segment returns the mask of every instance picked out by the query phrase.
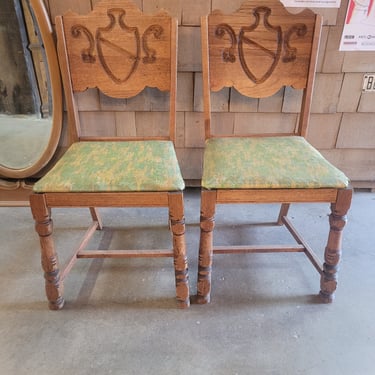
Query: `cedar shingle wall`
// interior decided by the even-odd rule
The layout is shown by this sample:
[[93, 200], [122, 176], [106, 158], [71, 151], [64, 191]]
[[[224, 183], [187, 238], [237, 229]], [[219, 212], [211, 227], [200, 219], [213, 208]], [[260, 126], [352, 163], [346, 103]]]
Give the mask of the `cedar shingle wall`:
[[[310, 129], [308, 139], [331, 161], [345, 172], [354, 182], [354, 186], [375, 187], [375, 93], [361, 93], [363, 74], [367, 72], [375, 72], [375, 52], [339, 52], [338, 48], [347, 7], [347, 0], [342, 0], [341, 9], [312, 9], [324, 16], [324, 24], [320, 48], [317, 74], [312, 109]], [[226, 12], [236, 11], [243, 0], [199, 0], [193, 1], [171, 0], [134, 0], [144, 12], [153, 13], [163, 8], [179, 19], [178, 87], [177, 150], [184, 177], [188, 180], [199, 180], [201, 176], [203, 137], [202, 97], [199, 17], [215, 9], [221, 9]], [[142, 95], [126, 102], [112, 99], [102, 95], [95, 90], [90, 90], [80, 96], [80, 107], [82, 120], [88, 125], [96, 127], [98, 134], [141, 134], [145, 123], [154, 123], [154, 132], [162, 134], [163, 130], [158, 128], [165, 116], [166, 98], [156, 91], [150, 90], [151, 97]], [[300, 95], [288, 89], [279, 92], [274, 98], [246, 101], [235, 91], [224, 90], [215, 96], [213, 100], [215, 131], [220, 132], [224, 122], [230, 123], [234, 134], [241, 131], [249, 119], [259, 124], [270, 122], [274, 130], [293, 128], [297, 119], [295, 108], [301, 99]], [[87, 13], [98, 0], [45, 0], [49, 8], [52, 21], [57, 14], [62, 14], [69, 9], [81, 13]], [[99, 109], [106, 109], [101, 116], [96, 115]], [[277, 118], [279, 113], [284, 114], [282, 123]], [[104, 121], [109, 125], [105, 128], [101, 127]], [[124, 127], [124, 118], [129, 125]]]

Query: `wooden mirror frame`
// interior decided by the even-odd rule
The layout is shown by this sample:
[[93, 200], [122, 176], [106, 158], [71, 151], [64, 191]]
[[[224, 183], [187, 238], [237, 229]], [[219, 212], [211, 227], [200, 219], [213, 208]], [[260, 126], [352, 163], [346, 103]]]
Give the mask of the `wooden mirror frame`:
[[41, 170], [42, 168], [46, 166], [53, 156], [57, 148], [61, 135], [63, 114], [62, 93], [62, 87], [58, 60], [52, 27], [43, 0], [28, 0], [33, 14], [33, 19], [37, 22], [41, 40], [44, 46], [46, 60], [45, 62], [49, 77], [52, 102], [52, 126], [49, 140], [44, 150], [37, 161], [31, 166], [19, 169], [9, 168], [0, 164], [0, 177], [11, 178], [24, 178], [31, 177]]

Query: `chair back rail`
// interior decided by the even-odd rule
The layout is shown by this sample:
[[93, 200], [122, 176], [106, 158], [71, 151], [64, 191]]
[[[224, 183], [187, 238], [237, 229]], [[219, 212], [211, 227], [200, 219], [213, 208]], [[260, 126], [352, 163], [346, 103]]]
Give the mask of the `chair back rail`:
[[210, 92], [218, 91], [226, 87], [235, 88], [243, 95], [254, 98], [263, 98], [271, 96], [285, 86], [304, 90], [299, 123], [296, 127], [296, 134], [305, 136], [307, 131], [309, 113], [321, 30], [322, 20], [320, 16], [307, 9], [297, 14], [290, 14], [278, 0], [271, 0], [259, 1], [249, 0], [244, 2], [238, 11], [229, 15], [216, 11], [201, 19], [202, 33], [203, 75], [204, 85], [206, 138], [212, 136], [210, 126], [211, 122], [210, 111]]
[[[127, 99], [135, 96], [148, 87], [155, 88], [169, 93], [170, 116], [169, 121], [169, 134], [161, 138], [175, 140], [176, 99], [177, 71], [175, 62], [177, 58], [177, 43], [176, 39], [177, 21], [161, 10], [157, 15], [144, 15], [130, 0], [105, 0], [98, 3], [92, 12], [86, 15], [81, 15], [71, 12], [56, 17], [56, 30], [58, 38], [58, 49], [69, 116], [70, 135], [72, 142], [83, 140], [80, 124], [75, 94], [91, 88], [96, 88], [106, 95], [115, 98]], [[127, 137], [119, 137], [115, 139], [123, 140], [130, 139]]]

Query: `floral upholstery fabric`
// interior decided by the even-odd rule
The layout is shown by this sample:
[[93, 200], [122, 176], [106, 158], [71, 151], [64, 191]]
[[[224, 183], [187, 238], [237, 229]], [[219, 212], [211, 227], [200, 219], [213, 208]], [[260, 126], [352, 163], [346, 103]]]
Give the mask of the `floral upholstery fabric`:
[[179, 167], [174, 148], [173, 143], [169, 141], [131, 141], [127, 142], [81, 142], [73, 144], [63, 156], [49, 172], [34, 185], [33, 192], [111, 192], [116, 191], [121, 192], [134, 191], [175, 191], [184, 189], [184, 182]]
[[204, 158], [204, 169], [202, 181], [202, 186], [207, 189], [226, 188], [309, 188], [343, 188], [348, 186], [349, 180], [343, 173], [331, 164], [313, 147], [302, 137], [293, 136], [283, 137], [222, 138], [214, 138], [207, 140]]

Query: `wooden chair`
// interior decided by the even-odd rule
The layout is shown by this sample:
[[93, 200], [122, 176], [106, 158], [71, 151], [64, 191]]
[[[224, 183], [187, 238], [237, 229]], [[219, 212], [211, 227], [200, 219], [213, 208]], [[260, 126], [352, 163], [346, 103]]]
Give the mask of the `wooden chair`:
[[[197, 303], [206, 303], [210, 302], [212, 257], [215, 253], [292, 252], [304, 252], [321, 275], [320, 296], [324, 302], [332, 301], [337, 282], [337, 268], [340, 256], [342, 230], [346, 221], [346, 215], [351, 203], [352, 191], [347, 177], [332, 165], [313, 147], [306, 141], [318, 48], [322, 22], [321, 17], [308, 9], [296, 15], [288, 13], [282, 4], [276, 0], [250, 0], [244, 2], [238, 11], [228, 16], [217, 10], [201, 20], [205, 130], [206, 139], [202, 180], [199, 261], [197, 296]], [[244, 96], [254, 98], [267, 98], [286, 86], [302, 90], [302, 98], [299, 116], [289, 132], [280, 134], [280, 128], [286, 128], [281, 112], [280, 127], [276, 129], [272, 124], [248, 122], [245, 136], [233, 132], [233, 123], [228, 123], [224, 132], [224, 124], [220, 124], [219, 135], [212, 130], [215, 126], [211, 113], [211, 94], [229, 86], [234, 94], [234, 88]], [[281, 208], [277, 224], [284, 224], [295, 240], [297, 244], [285, 245], [213, 246], [214, 217], [216, 205], [235, 203], [281, 203]], [[287, 217], [289, 205], [295, 202], [326, 202], [331, 204], [330, 229], [323, 265]]]
[[[50, 309], [59, 309], [63, 307], [63, 282], [77, 258], [174, 257], [174, 263], [177, 301], [180, 307], [189, 307], [188, 272], [184, 234], [185, 230], [183, 196], [184, 183], [174, 149], [176, 116], [177, 34], [177, 22], [163, 11], [155, 15], [144, 15], [130, 0], [102, 0], [96, 4], [93, 11], [87, 15], [79, 15], [71, 12], [55, 18], [59, 59], [66, 100], [70, 134], [73, 142], [64, 155], [48, 173], [35, 184], [30, 200], [31, 209], [36, 223], [36, 230], [40, 236], [42, 265], [45, 273], [46, 291]], [[169, 134], [165, 136], [137, 137], [99, 137], [88, 133], [87, 123], [83, 134], [75, 94], [96, 87], [106, 95], [116, 98], [131, 98], [144, 90], [147, 86], [169, 92]], [[96, 207], [169, 207], [168, 220], [172, 234], [173, 250], [89, 250], [85, 247], [95, 230], [103, 228]], [[51, 207], [85, 207], [90, 208], [93, 222], [67, 265], [61, 271], [52, 238]], [[154, 134], [150, 124], [149, 133]], [[104, 129], [108, 124], [102, 123]]]

